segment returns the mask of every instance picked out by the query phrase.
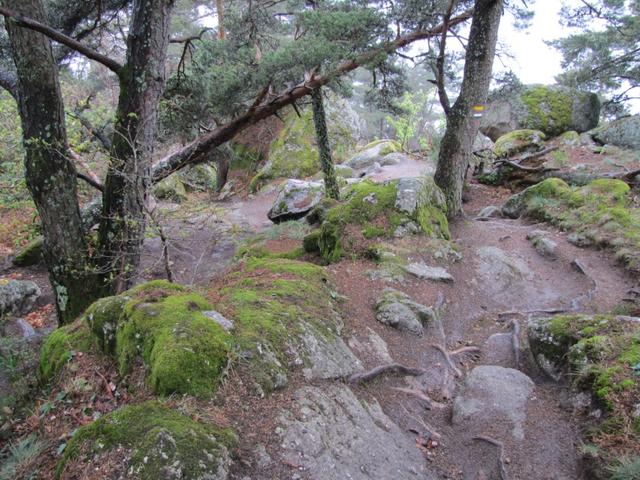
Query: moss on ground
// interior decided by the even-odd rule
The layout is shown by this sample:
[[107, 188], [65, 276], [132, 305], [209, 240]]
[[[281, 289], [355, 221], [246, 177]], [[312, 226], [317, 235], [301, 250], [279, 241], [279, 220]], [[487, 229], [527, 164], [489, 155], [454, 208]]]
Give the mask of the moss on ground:
[[122, 471], [130, 478], [148, 479], [153, 478], [180, 478], [199, 479], [210, 478], [211, 473], [218, 473], [220, 468], [228, 470], [229, 452], [237, 442], [235, 435], [230, 429], [222, 429], [198, 422], [158, 402], [152, 401], [140, 404], [125, 406], [77, 430], [69, 442], [57, 467], [56, 476], [60, 478], [70, 464], [77, 462], [90, 462], [99, 461], [101, 455], [116, 451], [120, 457]]
[[640, 210], [633, 205], [628, 184], [618, 180], [602, 179], [596, 180], [582, 187], [571, 187], [558, 178], [551, 178], [525, 190], [507, 202], [507, 206], [514, 207], [528, 217], [549, 222], [567, 231], [574, 232], [583, 236], [590, 242], [598, 246], [613, 249], [617, 257], [627, 268], [635, 273], [640, 272]]
[[337, 321], [334, 298], [326, 284], [325, 272], [321, 267], [300, 261], [264, 257], [260, 258], [246, 258], [240, 265], [237, 271], [226, 276], [221, 292], [216, 292], [218, 310], [235, 321], [234, 337], [242, 357], [250, 364], [250, 374], [265, 393], [285, 385], [289, 370], [306, 365], [305, 348], [301, 337], [311, 329], [315, 334], [327, 337], [335, 336]]
[[447, 239], [450, 237], [444, 203], [434, 183], [428, 179], [423, 179], [422, 191], [418, 192], [417, 208], [410, 214], [397, 208], [396, 203], [398, 192], [398, 180], [382, 184], [366, 181], [354, 184], [346, 196], [346, 200], [323, 210], [318, 214], [312, 213], [320, 223], [320, 229], [311, 233], [304, 239], [304, 247], [307, 252], [319, 251], [326, 262], [336, 262], [346, 253], [361, 253], [367, 250], [367, 241], [392, 237], [399, 227], [403, 227], [412, 222], [421, 232], [430, 237]]
[[640, 401], [640, 325], [637, 321], [614, 315], [557, 315], [544, 324], [543, 332], [535, 337], [540, 339], [532, 344], [535, 354], [541, 353], [558, 365], [566, 365], [573, 388], [589, 391], [606, 413], [602, 420], [596, 427], [591, 429], [589, 441], [599, 445], [605, 445], [604, 459], [607, 464], [624, 450], [631, 451], [640, 447], [640, 431], [637, 420], [634, 416], [635, 405]]

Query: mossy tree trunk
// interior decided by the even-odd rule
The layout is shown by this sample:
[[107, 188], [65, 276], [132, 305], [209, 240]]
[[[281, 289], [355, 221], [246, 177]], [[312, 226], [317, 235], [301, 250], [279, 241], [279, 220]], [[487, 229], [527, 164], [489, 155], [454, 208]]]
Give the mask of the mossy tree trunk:
[[[44, 235], [43, 255], [48, 268], [60, 323], [72, 321], [84, 308], [87, 304], [99, 296], [100, 287], [88, 264], [87, 245], [77, 198], [77, 172], [68, 154], [64, 109], [58, 79], [58, 73], [49, 39], [42, 34], [17, 26], [12, 20], [4, 19], [17, 72], [17, 92], [25, 149], [26, 181], [39, 214]], [[2, 5], [38, 20], [44, 20], [44, 10], [41, 0], [3, 0]]]
[[169, 26], [174, 0], [135, 0], [127, 44], [127, 60], [119, 75], [120, 89], [109, 167], [103, 193], [103, 217], [99, 230], [100, 263], [112, 293], [119, 293], [130, 286], [139, 266], [141, 249], [145, 228], [145, 206], [151, 179], [151, 163], [156, 131], [157, 107], [165, 86], [165, 61], [169, 38]]
[[465, 60], [464, 74], [460, 94], [447, 116], [447, 126], [441, 143], [435, 180], [446, 196], [449, 216], [454, 216], [462, 212], [462, 191], [473, 144], [478, 131], [479, 119], [473, 117], [473, 106], [484, 105], [487, 99], [498, 32], [503, 6], [503, 0], [476, 0]]
[[322, 169], [324, 174], [325, 190], [328, 197], [339, 200], [339, 190], [329, 142], [326, 121], [326, 117], [323, 103], [322, 88], [317, 88], [311, 92], [313, 115], [316, 133], [316, 137]]

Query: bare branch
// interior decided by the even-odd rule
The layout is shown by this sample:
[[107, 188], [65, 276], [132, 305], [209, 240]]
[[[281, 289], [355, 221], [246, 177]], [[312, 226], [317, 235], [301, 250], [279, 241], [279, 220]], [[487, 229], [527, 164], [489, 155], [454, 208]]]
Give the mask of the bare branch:
[[41, 33], [53, 40], [74, 50], [90, 59], [97, 61], [119, 75], [122, 69], [122, 65], [109, 57], [100, 53], [88, 46], [56, 30], [51, 27], [25, 16], [4, 7], [0, 7], [0, 13], [9, 19], [13, 20], [18, 26], [36, 31]]
[[446, 43], [447, 35], [449, 28], [449, 24], [455, 2], [455, 0], [450, 0], [448, 7], [443, 19], [443, 29], [440, 41], [439, 55], [436, 60], [435, 72], [436, 74], [436, 83], [439, 99], [446, 116], [449, 116], [451, 109], [450, 102], [445, 88], [444, 69]]

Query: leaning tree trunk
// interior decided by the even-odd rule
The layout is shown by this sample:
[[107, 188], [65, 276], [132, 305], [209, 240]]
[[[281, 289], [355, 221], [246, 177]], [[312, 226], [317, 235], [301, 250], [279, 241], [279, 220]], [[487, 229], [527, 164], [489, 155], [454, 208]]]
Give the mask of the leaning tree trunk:
[[151, 178], [151, 162], [156, 131], [157, 107], [165, 86], [165, 62], [169, 36], [169, 27], [174, 0], [135, 0], [127, 45], [127, 60], [119, 75], [120, 89], [109, 167], [103, 193], [103, 218], [99, 230], [99, 244], [102, 268], [112, 292], [117, 293], [130, 286], [139, 266], [141, 249], [145, 228], [145, 205]]
[[326, 119], [321, 88], [317, 88], [311, 92], [314, 124], [315, 124], [316, 136], [321, 164], [324, 175], [325, 191], [328, 197], [339, 200], [339, 189], [336, 176], [327, 132]]
[[[18, 95], [25, 150], [26, 182], [40, 216], [44, 239], [43, 252], [53, 290], [60, 324], [70, 322], [93, 300], [99, 297], [100, 286], [87, 263], [87, 246], [77, 198], [76, 169], [68, 154], [63, 103], [59, 86], [57, 69], [49, 39], [40, 33], [18, 26], [10, 19], [6, 18], [5, 23], [18, 76]], [[2, 5], [41, 21], [45, 19], [41, 0], [3, 0]]]
[[462, 212], [462, 191], [473, 144], [478, 131], [479, 120], [473, 117], [472, 107], [486, 103], [491, 76], [499, 25], [502, 12], [502, 0], [476, 0], [466, 54], [463, 80], [459, 96], [447, 117], [447, 126], [441, 143], [435, 180], [446, 195], [449, 216], [454, 216]]

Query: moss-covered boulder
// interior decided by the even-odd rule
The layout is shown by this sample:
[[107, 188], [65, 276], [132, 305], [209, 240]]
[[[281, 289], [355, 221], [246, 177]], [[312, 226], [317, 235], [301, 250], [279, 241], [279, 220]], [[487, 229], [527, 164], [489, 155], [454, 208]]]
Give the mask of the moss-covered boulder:
[[602, 144], [609, 144], [636, 150], [640, 150], [640, 115], [635, 115], [622, 118], [607, 124], [591, 132], [593, 139]]
[[513, 130], [528, 129], [540, 130], [550, 137], [557, 136], [567, 131], [574, 130], [578, 132], [585, 132], [597, 126], [600, 112], [600, 102], [596, 94], [577, 90], [557, 85], [521, 85], [504, 87], [491, 93], [482, 119], [480, 128], [481, 132], [495, 141], [501, 136]]
[[240, 364], [246, 365], [249, 374], [253, 379], [258, 393], [266, 393], [285, 386], [293, 372], [300, 371], [308, 379], [338, 378], [352, 374], [363, 367], [340, 337], [342, 323], [335, 300], [337, 296], [330, 288], [323, 268], [306, 262], [276, 258], [258, 258], [246, 258], [240, 263], [236, 271], [226, 276], [221, 289], [212, 292], [217, 309], [235, 322], [234, 337], [241, 355]]
[[[158, 402], [151, 401], [135, 405], [125, 406], [77, 430], [69, 442], [57, 467], [56, 478], [65, 478], [83, 472], [94, 478], [164, 479], [227, 480], [232, 461], [230, 451], [235, 445], [237, 440], [233, 432], [196, 421]], [[103, 461], [108, 455], [109, 461]]]
[[42, 251], [44, 242], [44, 237], [37, 237], [25, 246], [16, 254], [12, 260], [13, 265], [19, 267], [25, 267], [37, 265], [43, 261]]
[[[290, 178], [301, 179], [312, 176], [321, 169], [314, 127], [312, 109], [304, 109], [299, 116], [293, 109], [286, 112], [284, 125], [277, 138], [272, 142], [269, 150], [267, 162], [256, 176], [252, 182], [252, 191], [256, 190], [266, 182], [276, 178]], [[325, 104], [327, 116], [328, 135], [331, 145], [333, 159], [335, 163], [342, 163], [355, 149], [359, 133], [359, 120], [345, 100], [331, 96]]]
[[310, 234], [304, 241], [306, 251], [319, 251], [326, 262], [336, 262], [346, 253], [365, 253], [369, 244], [380, 238], [391, 238], [401, 227], [406, 230], [420, 232], [432, 238], [449, 238], [449, 234], [444, 196], [431, 178], [406, 178], [381, 184], [365, 181], [353, 185], [343, 201], [327, 209], [318, 216], [321, 223], [318, 231]]
[[182, 170], [177, 174], [179, 180], [187, 191], [206, 192], [211, 192], [215, 191], [217, 183], [217, 177], [216, 168], [208, 164], [200, 164], [190, 166]]
[[621, 453], [620, 446], [640, 446], [640, 419], [636, 411], [640, 398], [640, 318], [611, 315], [583, 315], [577, 314], [534, 319], [529, 322], [527, 330], [530, 348], [538, 364], [557, 379], [563, 375], [569, 382], [574, 390], [588, 392], [592, 399], [594, 409], [598, 408], [604, 414], [593, 428], [587, 430], [588, 442], [604, 445], [599, 458], [605, 463], [612, 463]]
[[541, 221], [546, 221], [584, 238], [586, 243], [613, 249], [618, 259], [631, 271], [640, 273], [640, 211], [632, 201], [629, 185], [619, 180], [605, 179], [596, 180], [582, 187], [571, 187], [561, 179], [551, 178], [526, 189], [510, 198], [502, 208], [503, 214], [511, 218], [516, 218], [522, 215]]
[[153, 193], [156, 198], [177, 203], [181, 203], [187, 199], [187, 191], [179, 176], [174, 174], [163, 180], [154, 186]]
[[213, 310], [210, 303], [201, 296], [178, 285], [162, 281], [152, 281], [138, 286], [118, 296], [101, 299], [90, 306], [83, 317], [70, 326], [56, 330], [48, 339], [41, 352], [40, 369], [43, 380], [47, 380], [73, 357], [73, 352], [82, 346], [94, 345], [104, 353], [112, 356], [121, 375], [127, 376], [141, 360], [144, 364], [149, 385], [157, 395], [167, 395], [175, 393], [208, 397], [216, 391], [219, 377], [228, 363], [233, 342], [231, 336], [217, 323], [204, 313]]
[[534, 152], [542, 149], [546, 136], [542, 131], [525, 129], [523, 130], [516, 130], [503, 135], [497, 139], [493, 147], [493, 151], [498, 158], [507, 158], [525, 152]]
[[385, 157], [394, 153], [402, 152], [402, 146], [394, 140], [382, 139], [370, 143], [361, 148], [358, 153], [345, 162], [345, 166], [358, 170], [369, 167], [376, 162], [383, 166]]
[[311, 210], [319, 204], [324, 194], [324, 184], [321, 182], [310, 182], [293, 179], [288, 179], [280, 188], [272, 206], [267, 215], [269, 219], [275, 223], [302, 218]]

